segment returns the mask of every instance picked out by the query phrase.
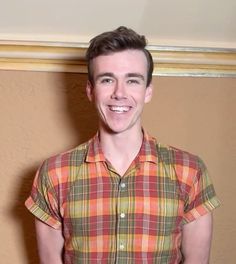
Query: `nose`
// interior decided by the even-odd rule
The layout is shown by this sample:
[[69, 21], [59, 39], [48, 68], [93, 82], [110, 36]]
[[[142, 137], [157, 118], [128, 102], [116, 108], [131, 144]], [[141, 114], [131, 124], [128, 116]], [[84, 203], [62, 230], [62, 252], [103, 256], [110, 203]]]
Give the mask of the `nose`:
[[112, 96], [113, 99], [123, 99], [127, 97], [126, 93], [126, 89], [124, 84], [121, 82], [117, 81], [114, 86], [114, 88]]

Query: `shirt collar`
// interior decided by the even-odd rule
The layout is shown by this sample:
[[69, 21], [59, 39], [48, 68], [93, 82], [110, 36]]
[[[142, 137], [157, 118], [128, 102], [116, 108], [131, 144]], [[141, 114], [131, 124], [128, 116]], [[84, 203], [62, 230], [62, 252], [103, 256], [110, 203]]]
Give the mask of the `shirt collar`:
[[86, 161], [89, 162], [97, 162], [106, 161], [105, 157], [102, 150], [99, 139], [99, 133], [97, 132], [95, 136], [91, 139], [90, 140], [88, 144], [88, 152], [86, 157]]
[[[158, 158], [157, 155], [156, 143], [156, 139], [151, 136], [143, 129], [143, 140], [139, 153], [136, 158], [137, 160], [138, 158], [138, 162], [147, 162], [145, 161], [156, 163]], [[102, 162], [106, 161], [106, 159], [104, 155], [100, 144], [99, 137], [99, 133], [97, 132], [95, 136], [91, 139], [90, 140], [88, 144], [88, 150], [86, 158], [87, 163], [88, 162]]]
[[141, 162], [146, 162], [146, 161], [150, 162], [157, 163], [158, 159], [156, 143], [156, 139], [148, 134], [147, 131], [146, 132], [143, 128], [143, 135], [144, 133], [143, 142], [140, 149], [139, 153], [137, 157], [140, 163]]

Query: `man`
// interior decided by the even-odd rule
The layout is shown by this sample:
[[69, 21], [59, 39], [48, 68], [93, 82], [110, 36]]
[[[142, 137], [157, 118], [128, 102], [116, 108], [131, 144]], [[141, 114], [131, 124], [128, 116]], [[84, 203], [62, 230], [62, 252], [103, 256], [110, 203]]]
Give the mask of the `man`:
[[104, 33], [92, 39], [86, 55], [88, 63], [88, 81], [86, 89], [89, 100], [95, 104], [99, 117], [99, 129], [95, 137], [74, 149], [46, 160], [36, 175], [31, 195], [26, 202], [26, 206], [36, 217], [36, 229], [40, 259], [42, 264], [109, 263], [122, 263], [126, 264], [149, 263], [175, 264], [179, 263], [192, 264], [208, 264], [212, 229], [212, 219], [211, 212], [219, 203], [203, 163], [198, 157], [183, 151], [157, 143], [141, 126], [141, 114], [145, 103], [150, 102], [152, 95], [152, 78], [153, 62], [150, 53], [145, 49], [146, 39], [130, 29], [121, 27], [113, 31]]

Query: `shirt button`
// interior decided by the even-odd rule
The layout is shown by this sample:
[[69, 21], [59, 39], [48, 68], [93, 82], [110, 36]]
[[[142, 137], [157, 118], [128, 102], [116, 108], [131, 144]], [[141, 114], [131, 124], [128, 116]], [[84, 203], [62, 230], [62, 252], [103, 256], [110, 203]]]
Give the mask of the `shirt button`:
[[126, 186], [126, 184], [125, 183], [121, 183], [121, 188], [125, 188]]
[[119, 248], [121, 249], [119, 250], [124, 250], [125, 246], [122, 244], [120, 244]]
[[121, 213], [120, 216], [121, 218], [125, 218], [125, 213]]

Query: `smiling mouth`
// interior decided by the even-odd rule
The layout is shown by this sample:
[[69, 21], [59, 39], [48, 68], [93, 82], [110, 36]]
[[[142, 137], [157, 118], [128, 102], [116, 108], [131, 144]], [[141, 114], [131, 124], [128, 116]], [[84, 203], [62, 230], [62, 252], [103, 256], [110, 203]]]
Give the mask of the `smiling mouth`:
[[109, 110], [113, 112], [120, 113], [124, 113], [128, 112], [131, 108], [130, 106], [113, 106], [109, 105]]

